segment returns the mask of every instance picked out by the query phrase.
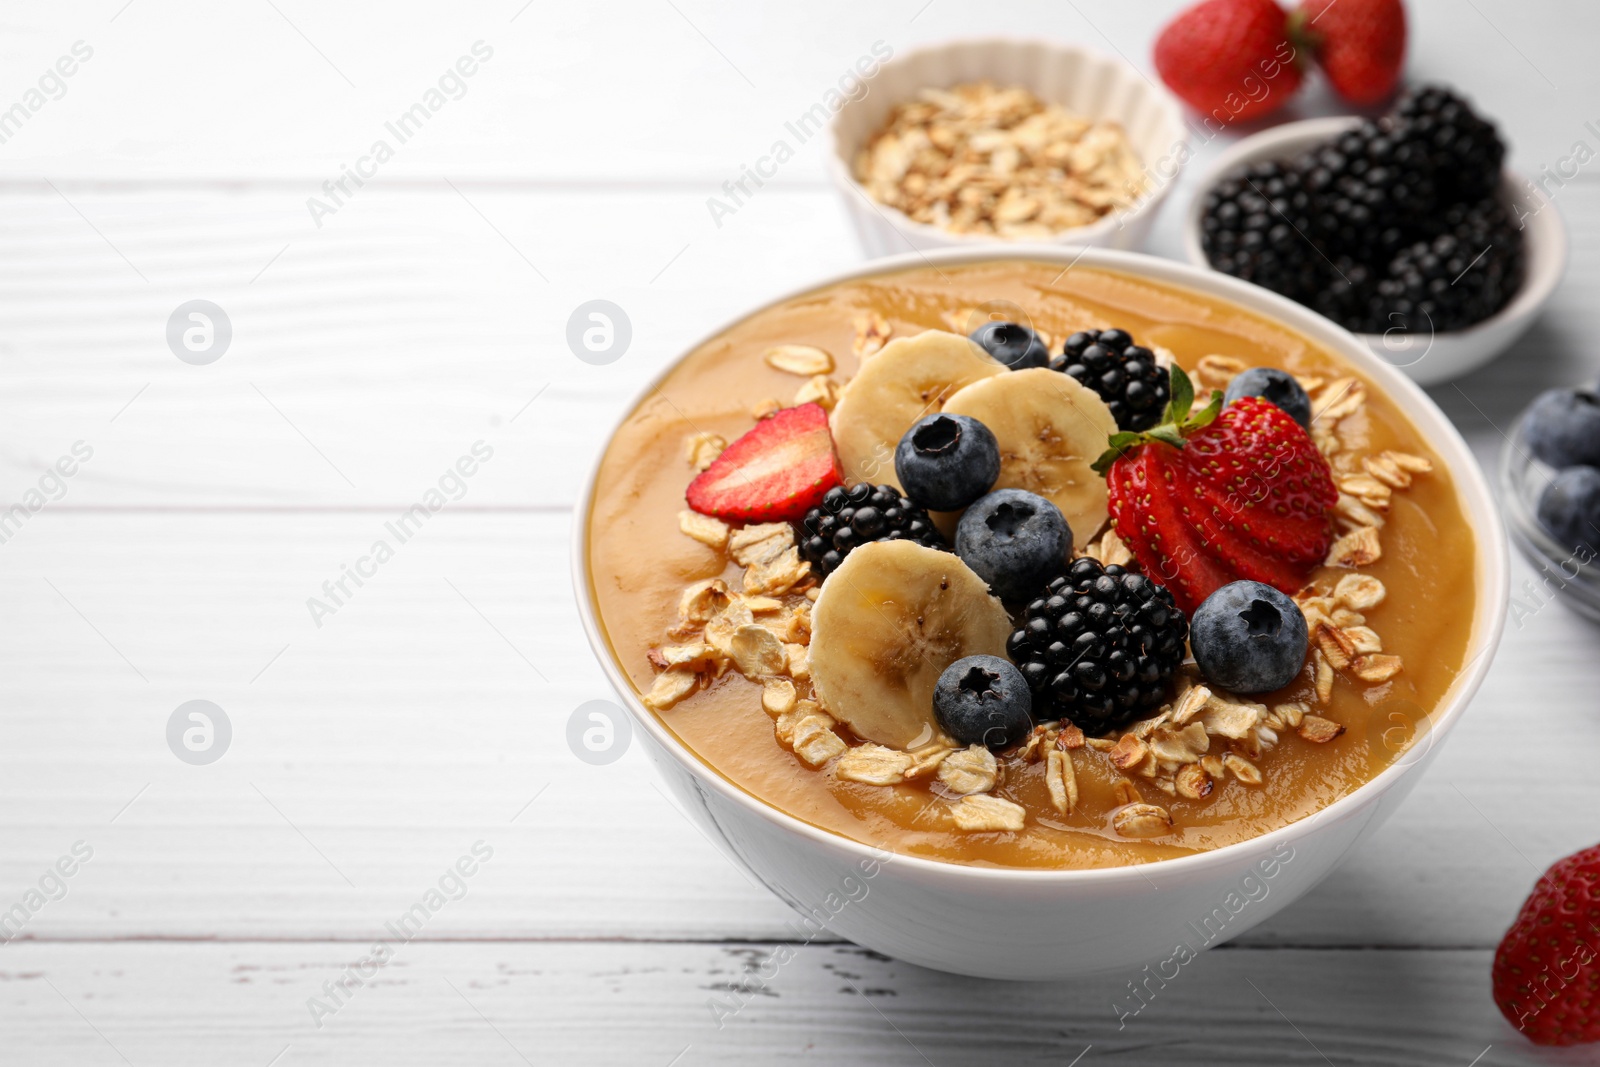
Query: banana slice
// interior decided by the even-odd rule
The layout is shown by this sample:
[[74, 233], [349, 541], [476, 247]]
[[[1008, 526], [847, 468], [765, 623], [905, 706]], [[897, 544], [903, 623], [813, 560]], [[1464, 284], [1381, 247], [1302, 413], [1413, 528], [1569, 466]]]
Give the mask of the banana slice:
[[1098, 395], [1069, 376], [1046, 368], [1032, 368], [981, 380], [961, 389], [947, 399], [943, 411], [971, 416], [984, 423], [995, 434], [1001, 450], [1001, 472], [994, 488], [1019, 488], [1042, 495], [1058, 506], [1073, 532], [1075, 547], [1082, 548], [1107, 519], [1107, 489], [1105, 479], [1091, 470], [1091, 464], [1106, 450], [1108, 438], [1118, 430], [1107, 405]]
[[945, 399], [960, 388], [984, 378], [1008, 372], [967, 337], [932, 329], [913, 337], [894, 339], [863, 365], [840, 393], [832, 415], [831, 429], [847, 483], [867, 482], [898, 485], [893, 462], [894, 451], [905, 431], [921, 416], [938, 411]]
[[826, 710], [865, 740], [908, 750], [933, 740], [940, 731], [933, 710], [934, 687], [942, 671], [957, 659], [976, 654], [1003, 656], [1012, 624], [1000, 601], [989, 595], [986, 583], [954, 554], [899, 540], [869, 543], [853, 550], [825, 582], [813, 609], [809, 667], [815, 692]]

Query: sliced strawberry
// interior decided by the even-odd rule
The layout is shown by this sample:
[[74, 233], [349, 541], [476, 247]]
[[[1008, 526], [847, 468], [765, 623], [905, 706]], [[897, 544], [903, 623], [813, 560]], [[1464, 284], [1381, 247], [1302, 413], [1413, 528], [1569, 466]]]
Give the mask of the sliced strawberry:
[[1242, 577], [1279, 587], [1299, 588], [1299, 575], [1297, 568], [1270, 554], [1252, 535], [1253, 517], [1230, 498], [1222, 498], [1210, 487], [1196, 480], [1185, 463], [1187, 450], [1161, 449], [1170, 456], [1169, 465], [1173, 472], [1172, 496], [1179, 505], [1180, 516], [1200, 548], [1217, 565], [1222, 585]]
[[1170, 407], [1162, 424], [1142, 434], [1120, 433], [1110, 438], [1110, 448], [1094, 466], [1107, 474], [1110, 509], [1119, 536], [1139, 560], [1145, 572], [1169, 587], [1180, 607], [1188, 614], [1219, 587], [1241, 578], [1262, 582], [1291, 594], [1299, 590], [1309, 570], [1323, 560], [1333, 537], [1329, 514], [1338, 497], [1328, 465], [1309, 436], [1290, 416], [1263, 399], [1246, 396], [1224, 409], [1218, 392], [1204, 410], [1192, 412], [1193, 388], [1182, 368], [1173, 366]]
[[1331, 540], [1327, 514], [1338, 498], [1327, 464], [1304, 429], [1278, 407], [1262, 399], [1248, 396], [1230, 405], [1213, 426], [1189, 439], [1182, 453], [1189, 480], [1216, 510], [1223, 525], [1250, 541], [1259, 551], [1300, 566], [1322, 562]]
[[1134, 554], [1145, 574], [1169, 589], [1181, 610], [1190, 615], [1210, 593], [1232, 579], [1197, 539], [1182, 502], [1176, 496], [1166, 454], [1176, 450], [1149, 447], [1111, 469], [1111, 512], [1119, 536]]
[[1272, 554], [1251, 536], [1248, 522], [1232, 528], [1222, 528], [1218, 517], [1210, 528], [1211, 534], [1201, 539], [1229, 576], [1227, 580], [1247, 579], [1267, 584], [1284, 591], [1298, 590], [1303, 584], [1304, 568]]
[[779, 410], [729, 445], [687, 488], [686, 499], [692, 510], [719, 518], [750, 522], [795, 521], [819, 503], [828, 490], [842, 483], [842, 475], [829, 430], [827, 412], [817, 403]]

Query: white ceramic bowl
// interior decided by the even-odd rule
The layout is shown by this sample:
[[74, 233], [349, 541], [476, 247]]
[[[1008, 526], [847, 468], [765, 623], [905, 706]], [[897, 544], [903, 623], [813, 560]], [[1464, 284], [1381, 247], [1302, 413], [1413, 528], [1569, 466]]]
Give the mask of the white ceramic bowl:
[[[1517, 295], [1495, 316], [1463, 331], [1408, 334], [1399, 330], [1359, 335], [1375, 355], [1423, 385], [1436, 385], [1466, 375], [1507, 350], [1528, 329], [1558, 284], [1566, 266], [1567, 244], [1564, 224], [1554, 204], [1538, 189], [1508, 169], [1502, 175], [1502, 198], [1524, 220], [1525, 254], [1524, 278]], [[1184, 228], [1185, 250], [1190, 261], [1201, 267], [1209, 266], [1200, 241], [1200, 225], [1205, 193], [1227, 173], [1249, 163], [1267, 160], [1287, 160], [1359, 124], [1360, 118], [1339, 116], [1290, 122], [1242, 139], [1225, 151], [1206, 172], [1188, 209]]]
[[[1479, 592], [1467, 665], [1433, 716], [1431, 729], [1373, 779], [1315, 815], [1246, 842], [1187, 857], [1128, 867], [1058, 871], [980, 868], [888, 853], [814, 827], [751, 797], [692, 754], [643, 705], [609, 649], [596, 613], [589, 574], [588, 525], [598, 459], [575, 512], [572, 570], [582, 621], [596, 655], [634, 721], [634, 732], [678, 799], [712, 841], [803, 916], [808, 929], [826, 928], [862, 945], [920, 965], [977, 976], [1014, 979], [1065, 978], [1140, 966], [1170, 957], [1176, 944], [1204, 941], [1195, 930], [1216, 928], [1213, 944], [1228, 940], [1275, 913], [1314, 886], [1401, 803], [1478, 688], [1498, 643], [1506, 612], [1509, 561], [1505, 533], [1483, 476], [1457, 431], [1420, 388], [1370, 352], [1356, 337], [1296, 303], [1219, 273], [1149, 256], [1106, 250], [1059, 250], [1034, 248], [939, 251], [895, 257], [817, 280], [814, 285], [776, 298], [748, 314], [825, 286], [920, 267], [1020, 258], [1111, 269], [1185, 287], [1270, 316], [1343, 357], [1398, 402], [1440, 456], [1458, 488], [1466, 518], [1479, 538], [1473, 575]], [[687, 348], [685, 354], [723, 334], [730, 322]], [[659, 385], [658, 376], [628, 408], [629, 413]], [[1233, 914], [1232, 901], [1250, 900]]]
[[913, 220], [899, 210], [873, 201], [852, 175], [857, 150], [886, 123], [890, 111], [922, 90], [978, 81], [1026, 88], [1040, 98], [1089, 119], [1120, 122], [1149, 177], [1149, 192], [1128, 208], [1039, 244], [1132, 248], [1142, 246], [1158, 209], [1187, 157], [1187, 134], [1177, 102], [1124, 62], [1078, 46], [1019, 39], [983, 39], [926, 47], [889, 59], [866, 84], [868, 93], [845, 104], [833, 117], [826, 167], [867, 256], [878, 257], [918, 250], [971, 247], [1003, 240], [991, 236], [958, 234]]

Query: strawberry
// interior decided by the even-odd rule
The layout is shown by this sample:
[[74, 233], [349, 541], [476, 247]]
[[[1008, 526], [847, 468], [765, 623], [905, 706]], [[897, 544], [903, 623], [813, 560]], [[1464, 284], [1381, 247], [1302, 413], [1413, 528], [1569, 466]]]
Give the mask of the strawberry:
[[811, 403], [778, 411], [729, 445], [687, 488], [686, 499], [692, 510], [723, 519], [755, 522], [799, 520], [813, 506], [818, 506], [827, 490], [842, 484], [842, 475], [829, 430], [828, 414], [819, 404]]
[[1144, 433], [1115, 433], [1094, 468], [1107, 475], [1110, 509], [1117, 533], [1134, 554], [1145, 573], [1169, 587], [1181, 609], [1190, 614], [1216, 589], [1240, 578], [1263, 582], [1290, 594], [1299, 590], [1309, 570], [1322, 562], [1333, 539], [1329, 513], [1338, 496], [1329, 467], [1305, 430], [1288, 414], [1260, 397], [1243, 397], [1224, 408], [1222, 394], [1215, 391], [1205, 409], [1193, 411], [1194, 387], [1181, 367], [1171, 368], [1170, 402], [1161, 424]]
[[1558, 861], [1541, 877], [1498, 947], [1492, 966], [1492, 994], [1502, 1014], [1529, 1039], [1539, 1045], [1569, 1045], [1600, 1040], [1600, 861], [1600, 846], [1594, 846]]
[[1407, 36], [1406, 15], [1401, 0], [1303, 0], [1290, 18], [1290, 30], [1297, 40], [1303, 41], [1326, 75], [1334, 90], [1348, 102], [1358, 105], [1373, 105], [1385, 99], [1393, 92], [1403, 67]]
[[1133, 550], [1147, 576], [1168, 587], [1186, 616], [1213, 591], [1232, 580], [1232, 574], [1204, 551], [1187, 523], [1170, 518], [1179, 510], [1155, 449], [1141, 449], [1124, 462], [1115, 463], [1108, 474], [1112, 515], [1120, 538]]
[[1296, 62], [1296, 51], [1287, 34], [1287, 13], [1272, 0], [1204, 0], [1180, 13], [1159, 35], [1154, 50], [1154, 64], [1166, 85], [1190, 106], [1223, 124], [1259, 118], [1277, 110], [1297, 91], [1303, 76]]

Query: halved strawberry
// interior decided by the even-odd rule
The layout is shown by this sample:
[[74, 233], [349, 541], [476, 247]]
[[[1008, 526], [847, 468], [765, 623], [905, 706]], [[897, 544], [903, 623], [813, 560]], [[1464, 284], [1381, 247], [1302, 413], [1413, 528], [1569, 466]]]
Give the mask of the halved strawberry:
[[1094, 468], [1108, 475], [1109, 504], [1116, 530], [1148, 574], [1169, 587], [1181, 609], [1190, 614], [1216, 589], [1239, 578], [1260, 581], [1291, 594], [1298, 590], [1310, 569], [1323, 560], [1333, 539], [1330, 512], [1338, 497], [1328, 465], [1305, 430], [1281, 409], [1258, 397], [1243, 397], [1224, 409], [1219, 391], [1202, 411], [1192, 412], [1193, 387], [1181, 367], [1171, 369], [1171, 402], [1163, 423], [1142, 434], [1118, 433]]
[[692, 510], [719, 518], [751, 522], [800, 520], [810, 508], [818, 505], [826, 491], [842, 483], [842, 475], [829, 430], [827, 411], [816, 403], [779, 410], [729, 445], [687, 488], [686, 499]]

